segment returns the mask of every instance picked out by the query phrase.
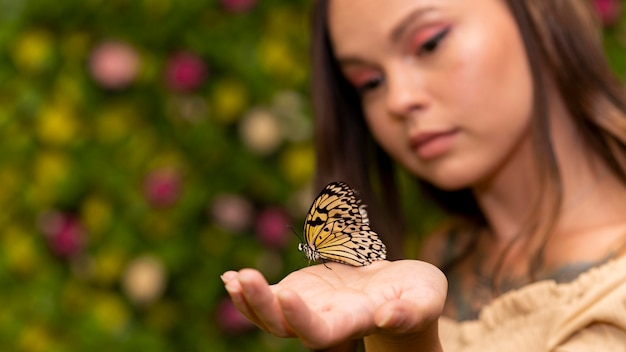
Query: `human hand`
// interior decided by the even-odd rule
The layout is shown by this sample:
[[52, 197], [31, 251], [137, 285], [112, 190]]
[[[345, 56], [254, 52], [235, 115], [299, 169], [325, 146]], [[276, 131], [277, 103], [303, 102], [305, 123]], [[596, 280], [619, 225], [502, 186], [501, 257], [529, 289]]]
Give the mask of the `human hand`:
[[277, 284], [269, 285], [261, 273], [253, 269], [244, 269], [238, 272], [228, 271], [221, 277], [235, 305], [248, 319], [267, 332], [280, 337], [298, 337], [306, 347], [315, 349], [324, 348], [369, 335], [366, 341], [373, 349], [384, 348], [390, 351], [389, 344], [400, 350], [408, 350], [400, 346], [405, 342], [415, 346], [433, 345], [432, 350], [438, 349], [437, 321], [442, 311], [446, 296], [447, 282], [441, 270], [424, 262], [411, 260], [391, 261], [378, 261], [363, 267], [356, 267], [335, 263], [329, 263], [306, 267], [290, 274]]

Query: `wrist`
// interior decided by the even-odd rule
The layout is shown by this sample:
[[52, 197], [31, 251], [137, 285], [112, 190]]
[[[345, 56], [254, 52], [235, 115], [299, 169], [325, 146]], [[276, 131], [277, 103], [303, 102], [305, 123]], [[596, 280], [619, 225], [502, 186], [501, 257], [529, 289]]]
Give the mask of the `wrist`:
[[400, 334], [387, 332], [381, 332], [365, 337], [364, 341], [365, 345], [365, 350], [369, 352], [409, 352], [413, 351], [418, 352], [442, 352], [443, 350], [439, 339], [438, 328], [438, 323], [436, 319], [426, 330], [418, 332]]

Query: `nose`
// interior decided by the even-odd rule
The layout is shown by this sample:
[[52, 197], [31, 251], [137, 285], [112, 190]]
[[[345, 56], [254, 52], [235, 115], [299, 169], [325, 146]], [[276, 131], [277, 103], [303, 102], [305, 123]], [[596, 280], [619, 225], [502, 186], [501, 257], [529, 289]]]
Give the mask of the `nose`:
[[418, 74], [413, 72], [405, 65], [400, 65], [388, 70], [387, 77], [387, 81], [386, 104], [388, 112], [393, 116], [400, 118], [405, 118], [409, 116], [425, 109], [428, 105], [429, 98], [424, 83], [425, 79]]

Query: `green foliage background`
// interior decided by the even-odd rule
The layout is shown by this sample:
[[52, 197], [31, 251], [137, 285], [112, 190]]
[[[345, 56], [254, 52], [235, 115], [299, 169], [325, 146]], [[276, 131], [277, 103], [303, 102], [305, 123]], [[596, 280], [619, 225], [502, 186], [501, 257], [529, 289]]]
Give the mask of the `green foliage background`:
[[[263, 0], [243, 13], [231, 12], [216, 0], [177, 1], [167, 0], [71, 0], [56, 2], [46, 0], [0, 1], [0, 299], [0, 344], [2, 350], [34, 351], [134, 350], [281, 351], [304, 350], [295, 340], [276, 339], [253, 328], [236, 328], [223, 322], [230, 316], [219, 309], [229, 303], [218, 275], [231, 268], [258, 267], [273, 281], [307, 263], [295, 249], [296, 237], [288, 233], [276, 243], [259, 237], [254, 222], [267, 209], [278, 209], [287, 215], [286, 222], [299, 231], [312, 191], [310, 185], [313, 168], [308, 94], [308, 0]], [[136, 77], [122, 88], [106, 88], [90, 72], [89, 59], [98, 45], [110, 41], [122, 42], [137, 53], [139, 62]], [[129, 295], [124, 278], [133, 262], [147, 255], [161, 265], [165, 288], [153, 301], [141, 302]], [[169, 59], [181, 50], [193, 53], [205, 63], [208, 74], [199, 86], [184, 91], [173, 89], [164, 78]], [[71, 218], [85, 242], [69, 255], [61, 255], [49, 246], [53, 240], [44, 228], [51, 213]], [[221, 225], [215, 214], [215, 200], [224, 195], [237, 196], [252, 208], [251, 222], [237, 229]], [[157, 205], [146, 194], [146, 179], [159, 170], [174, 170], [180, 189], [170, 203]], [[270, 132], [270, 148], [257, 145], [244, 131], [248, 118], [261, 110], [289, 129]], [[626, 29], [623, 21], [607, 29], [607, 49], [617, 73], [626, 73]]]

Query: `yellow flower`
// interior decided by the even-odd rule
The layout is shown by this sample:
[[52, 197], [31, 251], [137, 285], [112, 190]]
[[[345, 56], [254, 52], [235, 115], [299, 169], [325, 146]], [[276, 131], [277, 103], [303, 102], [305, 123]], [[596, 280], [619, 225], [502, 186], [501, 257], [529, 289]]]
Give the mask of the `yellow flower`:
[[17, 345], [20, 351], [28, 351], [33, 352], [44, 351], [48, 351], [52, 348], [53, 340], [52, 334], [50, 330], [40, 324], [29, 324], [21, 331], [17, 343]]
[[65, 105], [58, 104], [46, 107], [40, 112], [37, 130], [39, 138], [45, 143], [55, 145], [65, 145], [70, 143], [78, 136], [79, 128], [79, 124], [78, 120], [69, 106]]
[[32, 30], [22, 35], [13, 46], [12, 56], [18, 68], [26, 72], [33, 73], [38, 73], [44, 70], [50, 66], [53, 50], [53, 40], [52, 35], [48, 31], [41, 29]]
[[135, 132], [137, 114], [133, 107], [125, 105], [113, 105], [102, 110], [101, 113], [96, 116], [96, 132], [100, 140], [106, 142], [117, 142]]
[[54, 200], [59, 185], [63, 182], [67, 180], [71, 173], [71, 163], [67, 156], [58, 152], [46, 151], [37, 155], [33, 167], [34, 181], [30, 186], [26, 188], [26, 200], [31, 206], [40, 207], [51, 206]]
[[43, 185], [45, 187], [53, 187], [64, 181], [69, 177], [71, 165], [67, 156], [59, 152], [45, 151], [38, 155], [35, 164], [35, 183]]
[[290, 50], [285, 41], [279, 40], [275, 38], [269, 38], [260, 42], [258, 50], [259, 61], [266, 71], [279, 76], [286, 77], [292, 74], [296, 71], [296, 64], [295, 55]]
[[128, 322], [130, 313], [128, 308], [119, 296], [114, 294], [103, 294], [95, 296], [92, 305], [93, 303], [93, 314], [95, 319], [104, 330], [110, 332], [119, 332]]
[[89, 198], [83, 203], [81, 211], [84, 224], [88, 232], [93, 235], [101, 233], [111, 221], [112, 215], [112, 210], [111, 205], [102, 198], [94, 196]]
[[104, 250], [94, 256], [94, 280], [103, 285], [111, 285], [117, 282], [121, 275], [123, 269], [126, 256], [124, 252], [117, 247]]
[[311, 179], [314, 170], [315, 160], [315, 154], [311, 145], [307, 144], [292, 146], [284, 151], [280, 159], [280, 167], [283, 173], [293, 185], [302, 185]]
[[39, 258], [32, 234], [20, 227], [14, 225], [4, 230], [4, 235], [2, 239], [2, 247], [5, 253], [8, 266], [11, 270], [20, 274], [31, 274], [36, 270], [39, 263]]
[[227, 123], [234, 122], [245, 107], [246, 103], [248, 100], [248, 94], [246, 88], [238, 81], [231, 79], [216, 82], [214, 93], [212, 99], [215, 110], [215, 116], [220, 122]]

